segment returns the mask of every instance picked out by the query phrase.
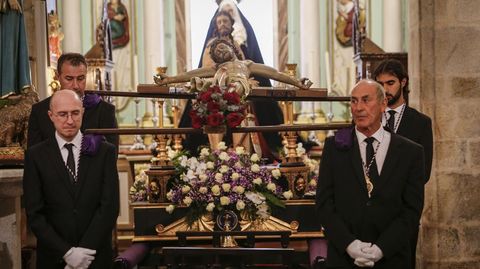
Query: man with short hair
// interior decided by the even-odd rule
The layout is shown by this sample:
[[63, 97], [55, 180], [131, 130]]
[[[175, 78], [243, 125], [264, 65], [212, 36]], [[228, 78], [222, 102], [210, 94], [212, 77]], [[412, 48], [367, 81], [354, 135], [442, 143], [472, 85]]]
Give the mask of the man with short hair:
[[341, 130], [335, 136], [326, 139], [322, 157], [316, 197], [317, 212], [328, 241], [327, 268], [346, 268], [369, 267], [395, 269], [411, 269], [410, 245], [409, 236], [418, 223], [423, 209], [424, 169], [423, 150], [421, 146], [396, 134], [386, 131], [381, 124], [382, 115], [386, 107], [386, 100], [382, 86], [372, 80], [362, 80], [355, 85], [351, 95], [351, 111], [354, 122], [354, 127]]
[[[98, 95], [92, 94], [85, 95], [86, 80], [87, 74], [87, 64], [83, 55], [76, 53], [66, 53], [61, 55], [58, 59], [56, 77], [60, 83], [60, 90], [66, 89], [70, 89], [76, 92], [82, 100], [85, 110], [81, 128], [82, 132], [86, 129], [105, 128], [117, 128], [117, 123], [115, 115], [115, 107], [101, 99]], [[28, 124], [28, 136], [27, 147], [30, 147], [53, 136], [55, 129], [47, 114], [49, 108], [51, 97], [49, 97], [33, 105]], [[118, 147], [119, 140], [118, 135], [106, 135], [106, 140]]]
[[[388, 105], [382, 119], [384, 125], [388, 127], [391, 131], [407, 138], [423, 146], [425, 159], [425, 176], [424, 183], [428, 182], [430, 176], [433, 156], [433, 142], [432, 123], [430, 118], [415, 109], [408, 106], [408, 96], [409, 92], [408, 85], [408, 75], [403, 65], [398, 61], [394, 59], [387, 59], [379, 64], [373, 74], [373, 78], [385, 88], [386, 94], [388, 101]], [[413, 232], [411, 240], [412, 260], [413, 269], [415, 268], [416, 254], [416, 248], [419, 230], [418, 226]]]
[[50, 100], [48, 115], [54, 126], [54, 134], [48, 139], [28, 148], [26, 153], [23, 182], [24, 198], [28, 224], [37, 238], [37, 268], [61, 269], [68, 268], [112, 268], [112, 231], [115, 226], [119, 211], [119, 188], [115, 146], [100, 139], [96, 141], [85, 141], [80, 129], [84, 111], [81, 100], [75, 92], [70, 90], [63, 90], [55, 93]]

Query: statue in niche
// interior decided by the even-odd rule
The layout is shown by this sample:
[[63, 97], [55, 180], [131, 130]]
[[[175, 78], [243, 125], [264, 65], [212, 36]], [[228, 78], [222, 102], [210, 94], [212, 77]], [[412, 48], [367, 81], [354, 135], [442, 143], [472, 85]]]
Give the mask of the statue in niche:
[[[338, 14], [335, 23], [336, 23], [335, 34], [338, 41], [342, 46], [348, 47], [352, 46], [353, 27], [355, 14], [355, 5], [353, 0], [337, 0], [337, 12]], [[360, 16], [359, 20], [361, 25], [365, 25], [365, 9], [362, 7], [365, 5], [360, 5]]]
[[107, 6], [108, 17], [110, 20], [111, 35], [112, 41], [113, 49], [121, 48], [127, 45], [129, 41], [129, 19], [127, 10], [124, 4], [119, 0], [111, 0]]

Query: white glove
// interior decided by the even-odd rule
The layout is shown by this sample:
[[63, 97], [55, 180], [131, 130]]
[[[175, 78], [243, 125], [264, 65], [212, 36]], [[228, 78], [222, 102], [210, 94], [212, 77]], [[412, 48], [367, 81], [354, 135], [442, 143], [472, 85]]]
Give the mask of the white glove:
[[355, 258], [354, 264], [358, 266], [359, 267], [373, 267], [375, 263], [371, 260], [364, 258], [360, 257], [356, 259]]
[[94, 255], [96, 254], [96, 250], [87, 249], [87, 248], [76, 247], [72, 247], [64, 256], [63, 258], [69, 267], [74, 268], [88, 268], [91, 263], [94, 259]]
[[371, 257], [370, 260], [374, 260], [372, 261], [377, 262], [383, 257], [383, 253], [381, 249], [375, 244], [374, 244], [369, 247], [363, 248], [362, 249], [363, 252], [368, 254], [372, 256]]
[[370, 247], [371, 245], [371, 243], [369, 243], [363, 242], [357, 239], [350, 243], [346, 249], [346, 251], [352, 259], [363, 258], [368, 259], [372, 258], [370, 257], [372, 256], [362, 251], [362, 249], [365, 249]]

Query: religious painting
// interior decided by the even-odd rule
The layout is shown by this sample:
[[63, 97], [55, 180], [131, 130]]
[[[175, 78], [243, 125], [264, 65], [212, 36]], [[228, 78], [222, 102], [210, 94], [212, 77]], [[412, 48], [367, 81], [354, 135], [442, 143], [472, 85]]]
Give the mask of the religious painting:
[[[349, 91], [353, 86], [355, 82], [355, 66], [353, 61], [354, 51], [352, 44], [354, 8], [354, 1], [352, 0], [338, 0], [336, 1], [328, 1], [329, 19], [329, 38], [328, 49], [329, 53], [330, 79], [332, 81], [330, 89], [331, 89], [333, 95], [345, 96], [349, 95]], [[355, 1], [359, 1], [361, 23], [365, 25], [366, 12], [365, 5], [365, 0], [355, 0]]]

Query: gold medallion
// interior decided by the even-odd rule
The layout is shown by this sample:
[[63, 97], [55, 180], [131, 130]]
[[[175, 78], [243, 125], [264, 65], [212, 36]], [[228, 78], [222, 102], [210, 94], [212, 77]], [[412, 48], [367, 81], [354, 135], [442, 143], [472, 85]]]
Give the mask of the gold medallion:
[[371, 178], [367, 175], [365, 175], [366, 186], [367, 188], [368, 195], [369, 199], [371, 197], [371, 193], [373, 190], [373, 184], [370, 179]]

